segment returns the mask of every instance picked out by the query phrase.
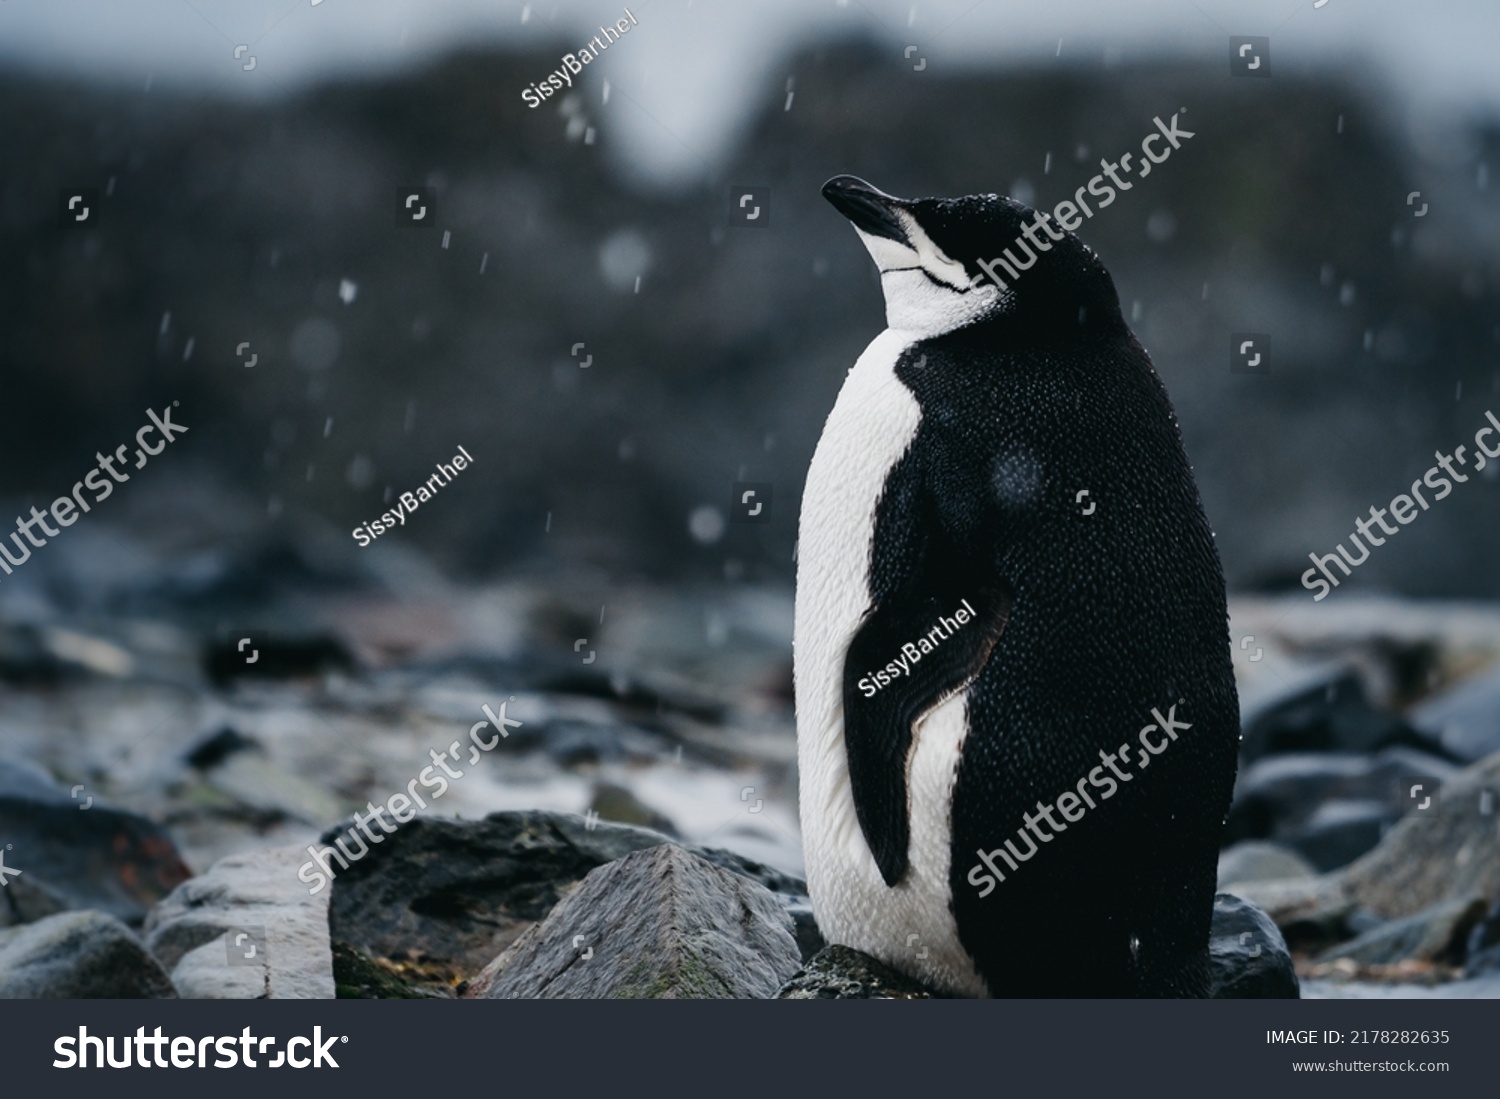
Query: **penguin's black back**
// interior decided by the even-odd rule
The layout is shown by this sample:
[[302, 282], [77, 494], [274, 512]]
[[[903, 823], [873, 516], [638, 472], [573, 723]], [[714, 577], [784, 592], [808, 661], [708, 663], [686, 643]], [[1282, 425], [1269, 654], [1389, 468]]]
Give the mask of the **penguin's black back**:
[[[967, 694], [968, 734], [957, 771], [952, 808], [952, 906], [961, 941], [994, 996], [1201, 996], [1208, 992], [1208, 948], [1219, 837], [1234, 782], [1239, 721], [1221, 569], [1166, 392], [1116, 307], [1087, 314], [995, 320], [913, 344], [898, 363], [896, 375], [914, 394], [923, 413], [915, 438], [888, 480], [877, 514], [871, 565], [873, 603], [895, 600], [924, 571], [940, 570], [943, 599], [984, 596], [1004, 627]], [[1061, 832], [1013, 870], [984, 898], [967, 878], [979, 855], [1017, 838], [1025, 814], [1071, 790], [1123, 742], [1132, 746], [1125, 783]], [[1173, 707], [1192, 726], [1142, 769], [1138, 732]], [[871, 651], [895, 648], [907, 639], [890, 631]]]

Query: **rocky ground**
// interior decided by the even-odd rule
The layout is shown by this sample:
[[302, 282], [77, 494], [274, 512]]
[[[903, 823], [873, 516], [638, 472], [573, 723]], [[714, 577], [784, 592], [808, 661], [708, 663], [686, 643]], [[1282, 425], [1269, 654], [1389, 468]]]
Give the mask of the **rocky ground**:
[[[805, 897], [795, 805], [795, 741], [790, 699], [790, 592], [756, 585], [674, 590], [532, 575], [482, 586], [457, 587], [414, 559], [367, 553], [353, 566], [321, 564], [312, 550], [250, 544], [211, 562], [105, 593], [106, 612], [53, 605], [8, 613], [0, 634], [0, 840], [9, 877], [0, 898], [0, 994], [12, 996], [925, 996], [903, 975], [821, 942]], [[1235, 600], [1232, 631], [1245, 711], [1243, 758], [1221, 869], [1215, 933], [1216, 995], [1296, 995], [1317, 996], [1491, 996], [1500, 991], [1500, 610], [1479, 606], [1292, 600]], [[429, 807], [390, 835], [374, 824], [360, 854], [316, 892], [307, 848], [350, 836], [350, 818], [415, 787]], [[236, 604], [264, 557], [280, 555], [287, 583]], [[515, 724], [495, 740], [486, 710]], [[452, 776], [434, 793], [439, 756]]]

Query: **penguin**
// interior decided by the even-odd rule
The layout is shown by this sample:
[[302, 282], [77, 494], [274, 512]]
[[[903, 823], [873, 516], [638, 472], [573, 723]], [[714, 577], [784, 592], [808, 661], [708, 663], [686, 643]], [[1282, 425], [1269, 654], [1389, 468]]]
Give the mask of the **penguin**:
[[1124, 320], [1111, 276], [1091, 248], [1029, 207], [1003, 196], [897, 199], [850, 175], [828, 180], [821, 193], [851, 222], [878, 269], [888, 323], [850, 369], [814, 450], [799, 516], [794, 629], [794, 675], [801, 821], [810, 900], [825, 939], [866, 953], [949, 995], [975, 997], [1204, 997], [1210, 992], [1209, 944], [1220, 839], [1234, 784], [1240, 724], [1222, 569], [1169, 398], [1146, 352]]

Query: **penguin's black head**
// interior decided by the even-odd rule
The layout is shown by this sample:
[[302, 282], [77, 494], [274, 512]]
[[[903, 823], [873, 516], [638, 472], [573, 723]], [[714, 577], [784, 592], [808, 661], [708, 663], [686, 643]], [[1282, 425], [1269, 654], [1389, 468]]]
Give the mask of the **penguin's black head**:
[[854, 176], [841, 175], [826, 182], [821, 193], [852, 222], [880, 270], [889, 326], [932, 336], [989, 320], [1056, 331], [1060, 325], [1086, 327], [1123, 325], [1113, 281], [1093, 251], [1048, 213], [1040, 213], [1011, 199], [991, 194], [948, 199], [903, 199], [887, 195]]

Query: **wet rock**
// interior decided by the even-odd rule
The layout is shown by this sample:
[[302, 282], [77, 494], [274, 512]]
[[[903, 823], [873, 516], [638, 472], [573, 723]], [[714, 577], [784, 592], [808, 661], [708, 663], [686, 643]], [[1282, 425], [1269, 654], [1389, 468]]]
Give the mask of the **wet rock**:
[[342, 641], [330, 636], [263, 636], [251, 636], [249, 645], [242, 644], [243, 638], [228, 639], [210, 645], [205, 654], [205, 673], [215, 685], [224, 686], [237, 679], [284, 679], [321, 676], [330, 672], [352, 672], [355, 667], [354, 657]]
[[1344, 890], [1338, 872], [1305, 879], [1237, 883], [1235, 893], [1261, 910], [1275, 923], [1290, 946], [1300, 950], [1317, 950], [1347, 939], [1355, 932], [1351, 925], [1358, 908]]
[[0, 625], [0, 680], [17, 687], [57, 685], [68, 674], [82, 675], [81, 669], [70, 668], [46, 643], [41, 630], [33, 625], [23, 623]]
[[147, 946], [168, 968], [181, 995], [190, 998], [258, 998], [281, 999], [334, 998], [334, 988], [328, 920], [329, 889], [311, 895], [308, 884], [298, 880], [299, 865], [308, 857], [304, 848], [271, 848], [225, 858], [203, 875], [182, 885], [152, 911], [146, 926]]
[[[418, 817], [369, 848], [369, 853], [343, 869], [329, 857], [335, 873], [329, 917], [332, 936], [372, 958], [399, 966], [407, 980], [435, 990], [449, 989], [480, 971], [533, 924], [545, 918], [574, 885], [595, 868], [636, 851], [672, 841], [657, 832], [563, 814], [529, 811], [495, 813], [477, 822]], [[725, 850], [688, 848], [707, 862], [752, 879], [779, 895], [785, 907], [806, 903], [806, 886], [796, 878]], [[326, 831], [321, 842], [326, 845], [345, 832], [343, 827]]]
[[81, 911], [58, 914], [24, 926], [0, 930], [0, 999], [173, 998], [176, 994], [165, 971], [121, 921], [100, 911]]
[[1339, 875], [1346, 892], [1357, 904], [1388, 918], [1413, 915], [1448, 899], [1489, 899], [1500, 892], [1500, 844], [1495, 843], [1497, 815], [1492, 793], [1500, 789], [1500, 754], [1470, 766], [1444, 786], [1432, 812], [1408, 814], [1392, 827], [1378, 847], [1347, 868]]
[[1226, 849], [1220, 854], [1218, 868], [1218, 886], [1221, 891], [1236, 883], [1298, 879], [1312, 877], [1316, 872], [1315, 867], [1295, 851], [1278, 843], [1256, 840], [1246, 840]]
[[1385, 747], [1406, 746], [1434, 752], [1436, 744], [1400, 718], [1380, 711], [1373, 707], [1356, 672], [1345, 669], [1332, 672], [1326, 681], [1296, 688], [1291, 694], [1271, 699], [1243, 718], [1242, 758], [1249, 763], [1266, 756], [1291, 752], [1337, 752], [1372, 753]]
[[242, 734], [232, 727], [226, 726], [203, 738], [184, 754], [184, 762], [197, 770], [208, 770], [220, 765], [233, 755], [246, 751], [262, 751], [262, 747], [258, 741]]
[[809, 898], [777, 894], [783, 901], [794, 924], [794, 934], [804, 963], [809, 962], [828, 945], [818, 926]]
[[1384, 834], [1398, 817], [1398, 812], [1377, 801], [1337, 799], [1320, 805], [1303, 825], [1285, 832], [1283, 840], [1305, 858], [1320, 872], [1333, 870], [1350, 863], [1377, 845]]
[[1466, 975], [1471, 977], [1482, 975], [1500, 975], [1500, 898], [1491, 905], [1486, 916], [1474, 928], [1466, 945]]
[[1244, 839], [1283, 838], [1307, 823], [1321, 805], [1335, 799], [1373, 801], [1388, 805], [1393, 816], [1404, 810], [1403, 782], [1420, 781], [1439, 785], [1457, 775], [1459, 768], [1430, 754], [1400, 747], [1386, 749], [1372, 755], [1314, 752], [1283, 753], [1264, 757], [1244, 768], [1237, 779], [1234, 800], [1226, 822], [1227, 843]]
[[1493, 670], [1468, 680], [1413, 709], [1409, 715], [1411, 723], [1459, 759], [1469, 762], [1476, 761], [1500, 750], [1500, 670]]
[[1266, 911], [1294, 945], [1317, 941], [1323, 947], [1365, 930], [1349, 923], [1362, 909], [1386, 921], [1415, 915], [1445, 902], [1487, 900], [1500, 892], [1500, 844], [1495, 843], [1496, 819], [1494, 792], [1500, 789], [1500, 754], [1469, 767], [1445, 786], [1431, 812], [1408, 814], [1392, 827], [1376, 848], [1345, 868], [1304, 881], [1243, 883], [1237, 891]]
[[933, 999], [941, 996], [914, 979], [857, 950], [841, 945], [831, 945], [822, 949], [783, 985], [777, 993], [777, 999]]
[[594, 871], [542, 922], [532, 927], [470, 983], [465, 996], [492, 999], [525, 998], [727, 999], [732, 998], [770, 998], [801, 965], [790, 918], [777, 898], [754, 881], [719, 868], [676, 845], [662, 844], [629, 855]]
[[1439, 962], [1454, 965], [1462, 961], [1470, 934], [1483, 919], [1485, 906], [1483, 901], [1462, 898], [1442, 902], [1416, 914], [1382, 923], [1351, 940], [1323, 952], [1314, 959], [1314, 965], [1323, 965], [1346, 959], [1363, 966], [1395, 964], [1408, 961]]
[[130, 924], [139, 924], [150, 907], [191, 875], [167, 831], [146, 818], [101, 804], [82, 788], [75, 796], [55, 785], [46, 773], [25, 764], [0, 761], [0, 834], [8, 842], [7, 864], [23, 871], [0, 899], [0, 924], [31, 921], [68, 909], [91, 909], [106, 912]]
[[1286, 942], [1270, 917], [1250, 902], [1229, 893], [1218, 893], [1215, 898], [1210, 947], [1212, 982], [1211, 998], [1299, 998], [1299, 984]]
[[346, 943], [336, 941], [333, 945], [333, 969], [337, 997], [341, 999], [416, 999], [431, 998], [432, 994], [422, 987], [407, 982], [396, 967], [390, 963], [374, 959]]

